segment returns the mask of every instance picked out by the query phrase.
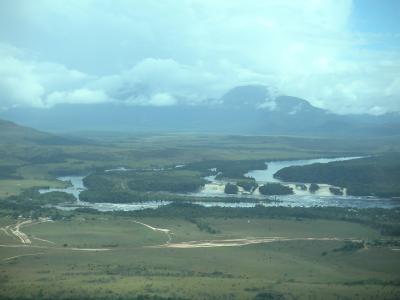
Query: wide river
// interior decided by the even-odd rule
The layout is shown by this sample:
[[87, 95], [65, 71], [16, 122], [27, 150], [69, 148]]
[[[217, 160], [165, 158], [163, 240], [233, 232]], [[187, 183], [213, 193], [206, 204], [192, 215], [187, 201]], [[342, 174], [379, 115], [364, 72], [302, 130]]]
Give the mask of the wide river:
[[[321, 184], [319, 192], [313, 193], [297, 189], [295, 183], [284, 183], [287, 185], [293, 187], [295, 193], [291, 195], [272, 197], [273, 201], [267, 200], [267, 197], [254, 193], [250, 195], [245, 193], [240, 193], [234, 198], [240, 198], [244, 201], [226, 202], [228, 201], [191, 201], [193, 203], [209, 207], [255, 207], [256, 205], [271, 206], [296, 207], [337, 207], [360, 208], [389, 208], [400, 207], [400, 201], [389, 199], [362, 196], [364, 197], [347, 196], [345, 192], [343, 196], [332, 195], [329, 191], [330, 186]], [[77, 200], [75, 204], [61, 205], [56, 207], [66, 210], [72, 210], [81, 207], [93, 208], [102, 211], [108, 211], [121, 210], [125, 211], [155, 208], [171, 203], [168, 201], [152, 201], [140, 203], [117, 204], [115, 203], [88, 203], [79, 200], [79, 193], [85, 189], [83, 182], [84, 176], [66, 176], [57, 178], [62, 181], [67, 181], [71, 183], [71, 186], [61, 189], [40, 189], [39, 192], [44, 193], [55, 191], [61, 191], [74, 195]], [[268, 168], [264, 170], [255, 170], [248, 172], [245, 176], [253, 177], [260, 184], [268, 182], [282, 182], [272, 176], [277, 172], [284, 167], [306, 165], [316, 163], [326, 163], [336, 161], [341, 161], [355, 159], [360, 157], [343, 157], [341, 158], [328, 158], [301, 160], [291, 160], [267, 162]], [[203, 197], [228, 197], [223, 191], [225, 182], [216, 180], [214, 175], [206, 178], [211, 182], [198, 192], [189, 195]], [[107, 171], [123, 171], [128, 169], [121, 168]]]

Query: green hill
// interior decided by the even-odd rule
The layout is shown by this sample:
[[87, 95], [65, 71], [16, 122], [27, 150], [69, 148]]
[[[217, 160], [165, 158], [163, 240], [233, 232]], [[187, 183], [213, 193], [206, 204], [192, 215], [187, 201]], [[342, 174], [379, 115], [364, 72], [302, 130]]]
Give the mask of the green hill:
[[65, 137], [43, 132], [32, 128], [19, 125], [10, 121], [0, 119], [0, 144], [25, 144], [48, 145], [70, 145], [81, 144], [85, 141], [75, 138]]

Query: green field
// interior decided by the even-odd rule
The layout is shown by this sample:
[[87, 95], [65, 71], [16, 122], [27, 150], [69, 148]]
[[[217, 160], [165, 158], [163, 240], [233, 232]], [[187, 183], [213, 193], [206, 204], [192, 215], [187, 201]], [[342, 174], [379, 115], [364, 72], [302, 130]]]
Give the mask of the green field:
[[[76, 214], [70, 219], [22, 227], [21, 231], [26, 232], [33, 242], [30, 247], [10, 248], [2, 247], [0, 253], [0, 293], [3, 298], [20, 299], [82, 298], [129, 299], [141, 295], [191, 299], [375, 299], [397, 299], [400, 295], [400, 251], [393, 250], [395, 246], [372, 246], [372, 242], [378, 240], [392, 240], [392, 236], [382, 236], [380, 232], [364, 225], [335, 220], [240, 218], [204, 218], [198, 220], [217, 230], [214, 234], [199, 229], [194, 223], [179, 217], [166, 218], [154, 217], [119, 217], [105, 214], [101, 215]], [[181, 249], [177, 248], [152, 248], [147, 246], [165, 245], [168, 239], [165, 233], [151, 230], [135, 220], [152, 226], [171, 230], [172, 239], [170, 244], [191, 241], [238, 239], [262, 237], [285, 237], [293, 240], [237, 246]], [[363, 240], [363, 248], [343, 250], [347, 242], [343, 239]], [[22, 245], [18, 241], [1, 232], [0, 245]], [[4, 216], [0, 221], [2, 227], [17, 222]], [[73, 248], [111, 249], [108, 251], [74, 251]], [[318, 240], [318, 238], [337, 238], [337, 240]], [[51, 241], [47, 242], [33, 239], [34, 237]], [[304, 240], [304, 238], [316, 238], [316, 240]], [[35, 248], [31, 246], [41, 246], [46, 248]]]

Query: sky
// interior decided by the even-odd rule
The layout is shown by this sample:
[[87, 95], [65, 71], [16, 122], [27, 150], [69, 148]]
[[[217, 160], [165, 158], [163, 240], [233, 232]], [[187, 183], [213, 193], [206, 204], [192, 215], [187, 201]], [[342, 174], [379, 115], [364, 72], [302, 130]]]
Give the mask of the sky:
[[0, 5], [0, 110], [15, 107], [36, 107], [45, 109], [62, 103], [79, 104], [112, 102], [130, 105], [168, 106], [185, 104], [198, 105], [217, 99], [235, 85], [265, 84], [275, 95], [283, 94], [304, 98], [314, 105], [338, 113], [358, 113], [381, 114], [400, 110], [400, 1], [394, 0], [239, 0], [233, 1], [217, 0], [149, 0], [145, 1], [111, 0], [72, 0], [68, 1], [36, 0], [1, 0]]

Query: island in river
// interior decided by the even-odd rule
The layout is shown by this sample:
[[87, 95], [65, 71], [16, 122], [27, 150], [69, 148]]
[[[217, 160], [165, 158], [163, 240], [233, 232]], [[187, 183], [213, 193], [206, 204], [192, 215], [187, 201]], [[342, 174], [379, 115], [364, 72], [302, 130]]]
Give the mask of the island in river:
[[346, 188], [348, 194], [355, 196], [374, 196], [390, 198], [400, 197], [400, 154], [394, 153], [390, 153], [382, 155], [362, 158], [354, 160], [344, 161], [338, 161], [323, 163], [318, 163], [300, 166], [296, 165], [288, 166], [279, 170], [275, 174], [275, 179], [285, 181], [308, 182], [318, 182]]

